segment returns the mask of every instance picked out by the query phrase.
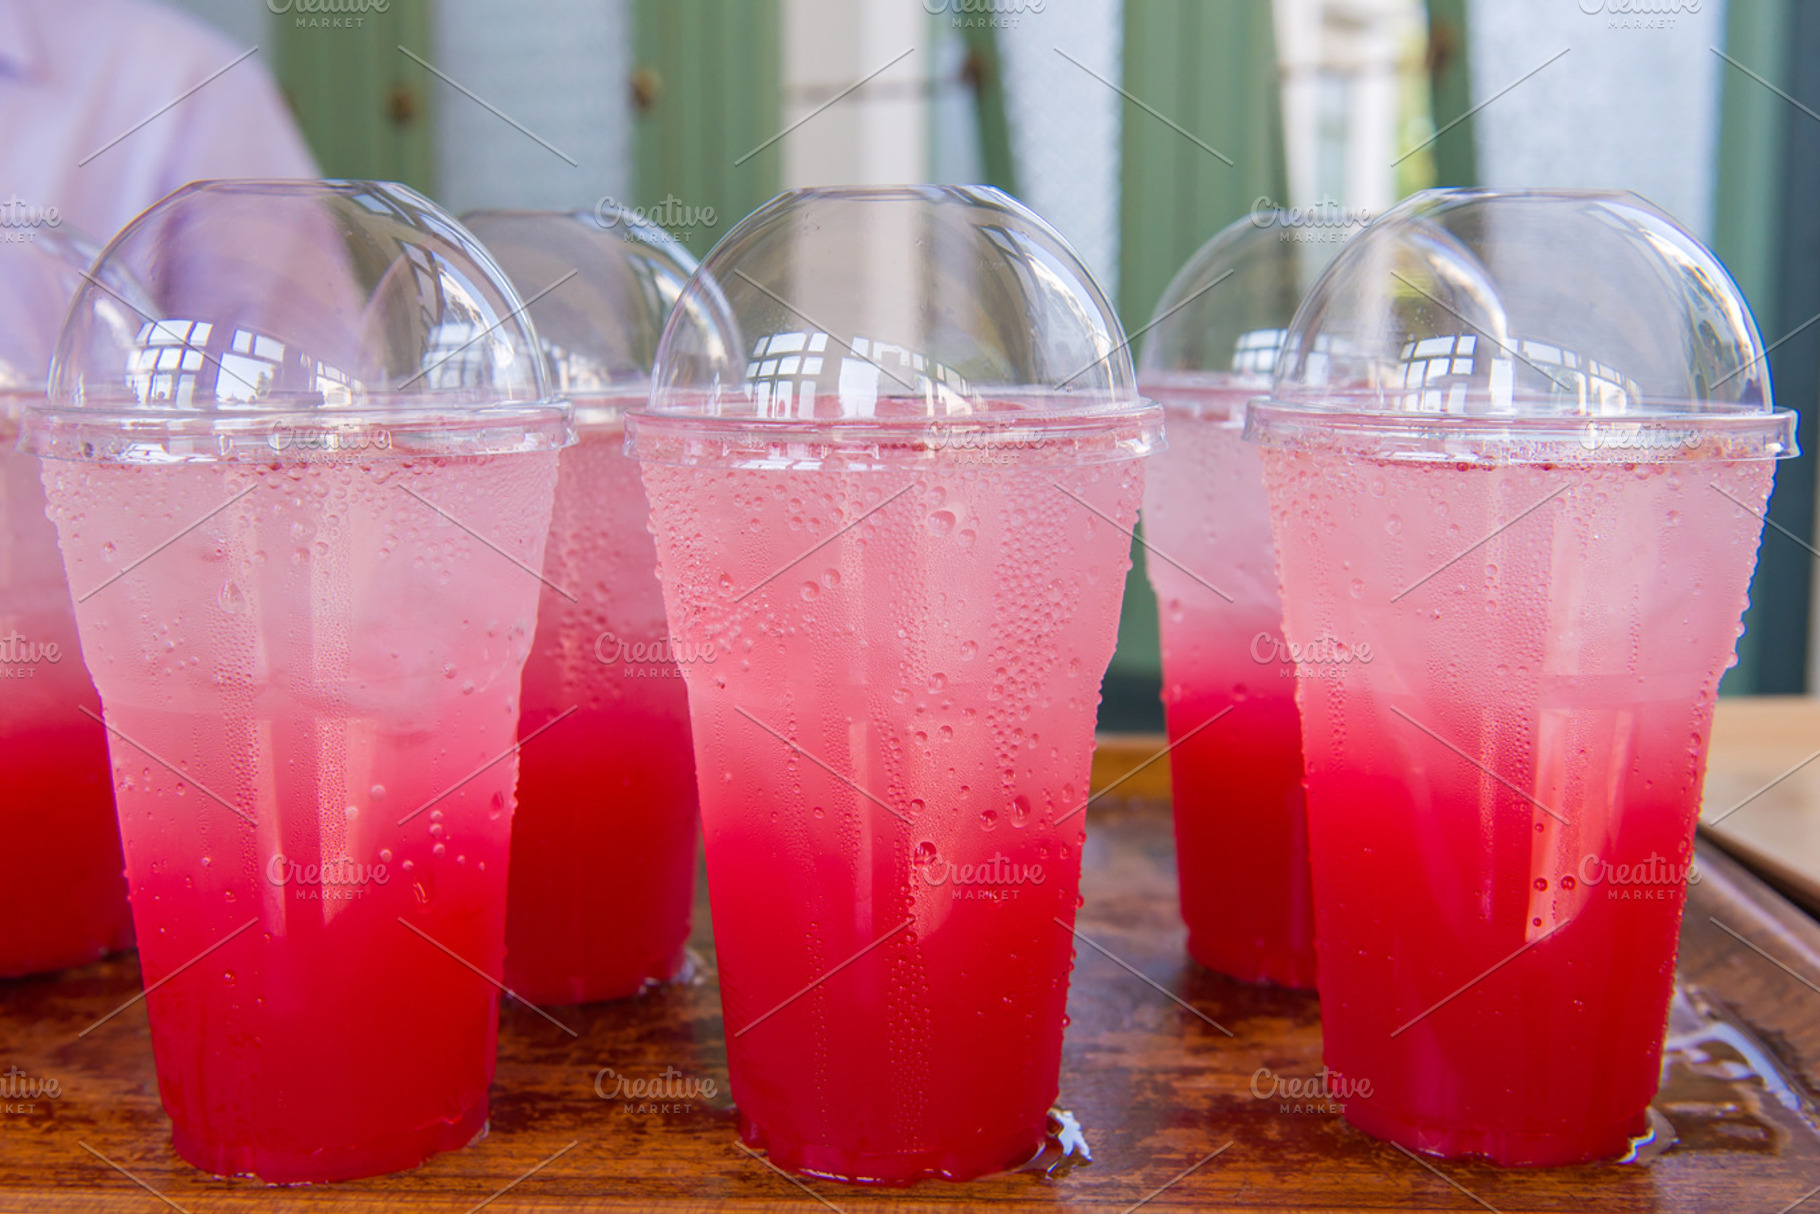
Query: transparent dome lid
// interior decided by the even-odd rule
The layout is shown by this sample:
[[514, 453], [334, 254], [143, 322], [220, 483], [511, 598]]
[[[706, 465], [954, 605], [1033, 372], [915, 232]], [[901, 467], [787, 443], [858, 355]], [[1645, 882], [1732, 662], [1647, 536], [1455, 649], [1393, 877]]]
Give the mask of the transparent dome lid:
[[[1140, 455], [1156, 441], [1160, 412], [1138, 396], [1125, 337], [1115, 312], [1074, 251], [1048, 223], [1000, 191], [983, 187], [905, 186], [797, 190], [780, 195], [736, 225], [707, 255], [666, 326], [657, 357], [650, 410], [633, 421], [634, 450], [644, 459], [762, 458], [758, 448], [801, 441], [821, 452], [937, 453], [954, 441], [1011, 443], [1071, 459]], [[700, 440], [685, 453], [671, 441]], [[805, 453], [770, 451], [773, 457], [802, 458]]]
[[135, 219], [108, 244], [72, 302], [52, 363], [47, 404], [26, 409], [22, 446], [43, 456], [144, 462], [301, 458], [357, 447], [364, 454], [481, 454], [550, 448], [572, 441], [567, 405], [549, 394], [535, 332], [506, 274], [456, 219], [407, 187], [378, 181], [199, 181], [174, 192]]
[[1138, 373], [1141, 390], [1166, 404], [1191, 404], [1197, 390], [1267, 389], [1297, 305], [1355, 228], [1348, 215], [1311, 211], [1258, 210], [1224, 228], [1202, 245], [1174, 276], [1157, 303], [1141, 345]]
[[1569, 454], [1661, 459], [1686, 457], [1752, 458], [1795, 454], [1792, 412], [1774, 409], [1762, 343], [1741, 293], [1712, 253], [1667, 215], [1634, 194], [1560, 191], [1437, 190], [1416, 194], [1375, 221], [1344, 247], [1304, 300], [1290, 326], [1268, 399], [1251, 407], [1247, 435], [1264, 442], [1347, 442], [1387, 454], [1500, 460], [1557, 459]]
[[577, 425], [613, 424], [626, 406], [640, 407], [647, 397], [664, 321], [696, 267], [696, 260], [677, 239], [659, 227], [621, 208], [605, 208], [592, 212], [481, 210], [464, 215], [461, 220], [487, 247], [526, 301], [546, 358], [554, 390], [573, 403]]

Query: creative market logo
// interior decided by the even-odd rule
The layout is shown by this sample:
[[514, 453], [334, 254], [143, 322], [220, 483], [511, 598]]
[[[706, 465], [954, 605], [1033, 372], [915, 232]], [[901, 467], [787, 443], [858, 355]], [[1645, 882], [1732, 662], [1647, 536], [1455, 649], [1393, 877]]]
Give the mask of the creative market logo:
[[1280, 677], [1310, 679], [1339, 679], [1347, 666], [1369, 664], [1375, 656], [1368, 642], [1351, 645], [1330, 636], [1323, 636], [1305, 644], [1292, 643], [1268, 631], [1259, 631], [1253, 638], [1250, 648], [1251, 659], [1260, 665], [1278, 664]]
[[667, 636], [650, 641], [629, 641], [608, 630], [598, 634], [593, 650], [598, 663], [610, 666], [619, 665], [625, 669], [626, 677], [681, 677], [681, 666], [688, 663], [711, 664], [720, 656], [712, 643], [677, 642]]
[[1675, 28], [1678, 16], [1684, 14], [1691, 16], [1701, 13], [1703, 0], [1577, 0], [1581, 14], [1591, 17], [1603, 15], [1608, 18], [1607, 29], [1635, 30], [1666, 30]]
[[60, 1081], [54, 1078], [35, 1078], [28, 1072], [16, 1066], [10, 1066], [4, 1071], [0, 1071], [0, 1115], [30, 1115], [38, 1112], [38, 1102], [59, 1099], [62, 1095]]
[[280, 852], [273, 855], [266, 865], [266, 877], [269, 883], [280, 888], [291, 887], [299, 900], [348, 901], [361, 899], [369, 885], [384, 886], [390, 879], [387, 863], [363, 864], [346, 855], [318, 862], [301, 863], [290, 859]]
[[1345, 1112], [1345, 1101], [1371, 1098], [1373, 1088], [1369, 1079], [1353, 1079], [1324, 1066], [1310, 1076], [1301, 1077], [1280, 1075], [1268, 1068], [1261, 1068], [1252, 1075], [1250, 1087], [1253, 1098], [1260, 1101], [1277, 1100], [1280, 1113], [1338, 1114]]
[[62, 657], [59, 643], [54, 641], [31, 641], [16, 630], [0, 639], [0, 665], [8, 666], [35, 665], [42, 663], [58, 663]]
[[[1693, 860], [1673, 861], [1652, 851], [1644, 860], [1628, 863], [1613, 863], [1594, 853], [1584, 855], [1579, 866], [1579, 881], [1587, 887], [1608, 889], [1610, 899], [1626, 901], [1669, 901], [1679, 898], [1683, 889], [1699, 883], [1703, 877]], [[1564, 877], [1561, 882], [1563, 889], [1572, 889], [1573, 877]]]
[[1341, 243], [1350, 238], [1354, 231], [1370, 223], [1372, 216], [1367, 208], [1348, 208], [1331, 199], [1324, 199], [1308, 207], [1284, 207], [1266, 196], [1260, 196], [1255, 200], [1248, 217], [1251, 226], [1260, 230], [1279, 229], [1279, 240], [1315, 243]]
[[924, 11], [931, 16], [950, 15], [950, 28], [961, 29], [979, 28], [1002, 29], [1015, 29], [1024, 15], [1039, 15], [1045, 11], [1047, 0], [922, 0]]
[[359, 28], [364, 25], [365, 14], [383, 14], [389, 11], [391, 0], [266, 0], [267, 11], [277, 16], [294, 14], [294, 28], [321, 28], [344, 29]]
[[[714, 206], [693, 206], [671, 194], [667, 194], [663, 200], [649, 207], [626, 206], [610, 195], [597, 200], [593, 215], [602, 228], [611, 230], [623, 224], [628, 217], [639, 223], [660, 229], [663, 235], [673, 240], [685, 235], [693, 236], [698, 228], [713, 229], [719, 220]], [[626, 236], [635, 238], [649, 235], [627, 226]]]
[[15, 195], [0, 203], [0, 243], [33, 243], [39, 229], [62, 227], [62, 221], [58, 208], [54, 206], [39, 206], [28, 203]]
[[601, 1067], [594, 1079], [594, 1092], [600, 1100], [617, 1103], [629, 1113], [644, 1114], [663, 1114], [687, 1112], [716, 1098], [720, 1088], [713, 1079], [688, 1075], [673, 1066], [668, 1066], [655, 1077], [637, 1077], [620, 1074], [612, 1067]]
[[926, 842], [918, 847], [912, 861], [924, 885], [933, 888], [948, 887], [954, 889], [956, 900], [1000, 902], [1015, 900], [1024, 885], [1042, 886], [1046, 879], [1042, 863], [1018, 863], [998, 852], [981, 863], [955, 864], [942, 857], [933, 844]]

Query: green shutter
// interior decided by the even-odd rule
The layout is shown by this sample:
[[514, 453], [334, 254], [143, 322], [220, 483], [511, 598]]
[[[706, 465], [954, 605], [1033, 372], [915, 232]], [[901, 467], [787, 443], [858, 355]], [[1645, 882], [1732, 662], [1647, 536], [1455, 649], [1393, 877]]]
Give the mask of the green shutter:
[[[1260, 196], [1287, 203], [1278, 73], [1270, 0], [1128, 0], [1125, 9], [1122, 86], [1129, 96], [1122, 109], [1121, 182], [1120, 310], [1128, 330], [1143, 327], [1170, 278], [1196, 249], [1221, 228], [1246, 214]], [[1127, 580], [1119, 643], [1105, 686], [1101, 723], [1107, 729], [1161, 728], [1162, 715], [1157, 698], [1161, 675], [1156, 601], [1145, 576], [1141, 543], [1133, 549], [1134, 568]], [[1104, 87], [1083, 76], [1082, 88]]]
[[1017, 196], [1016, 176], [1003, 85], [1002, 59], [998, 51], [997, 30], [969, 21], [960, 31], [968, 49], [966, 72], [974, 94], [983, 183]]
[[[1717, 152], [1712, 246], [1744, 293], [1766, 344], [1781, 336], [1779, 246], [1782, 235], [1783, 166], [1789, 120], [1807, 121], [1783, 98], [1733, 64], [1722, 62], [1721, 116]], [[1788, 50], [1791, 28], [1788, 0], [1754, 0], [1727, 4], [1725, 54], [1785, 91], [1788, 83]], [[1753, 605], [1746, 613], [1738, 665], [1726, 674], [1721, 687], [1726, 694], [1752, 694], [1764, 690], [1764, 640], [1759, 603], [1777, 580], [1773, 572], [1753, 582]], [[1760, 569], [1776, 564], [1776, 553], [1791, 542], [1766, 527], [1760, 551]]]
[[779, 190], [782, 141], [773, 141], [782, 129], [780, 0], [637, 0], [634, 12], [634, 197], [638, 206], [652, 209], [672, 197], [681, 208], [713, 208], [715, 222], [676, 233], [699, 256], [736, 222]]
[[1434, 185], [1445, 187], [1468, 187], [1477, 184], [1476, 145], [1473, 120], [1467, 116], [1472, 106], [1467, 29], [1466, 0], [1427, 0], [1429, 34], [1428, 49], [1432, 110], [1435, 129], [1442, 132], [1429, 147], [1435, 169]]
[[353, 21], [355, 17], [289, 11], [270, 15], [272, 62], [280, 85], [325, 176], [398, 180], [427, 193], [434, 189], [428, 72], [397, 49], [401, 45], [428, 60], [431, 55], [428, 0], [393, 0], [386, 10], [359, 14], [359, 26], [323, 29], [325, 21]]

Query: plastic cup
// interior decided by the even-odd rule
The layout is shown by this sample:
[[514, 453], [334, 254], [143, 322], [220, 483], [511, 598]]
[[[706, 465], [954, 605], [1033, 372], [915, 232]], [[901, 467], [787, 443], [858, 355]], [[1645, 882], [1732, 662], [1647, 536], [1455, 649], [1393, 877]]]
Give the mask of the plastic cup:
[[1773, 409], [1760, 340], [1740, 294], [1712, 255], [1668, 217], [1634, 195], [1468, 191], [1420, 193], [1377, 220], [1344, 249], [1296, 314], [1269, 402], [1253, 402], [1247, 431], [1262, 447], [1283, 588], [1286, 639], [1338, 673], [1300, 681], [1325, 1057], [1354, 1125], [1416, 1151], [1512, 1164], [1561, 1164], [1620, 1155], [1642, 1132], [1655, 1090], [1717, 683], [1733, 658], [1776, 458], [1794, 454], [1793, 414]]
[[0, 244], [0, 776], [8, 790], [0, 803], [0, 837], [6, 840], [8, 912], [0, 918], [0, 977], [16, 977], [85, 963], [132, 944], [132, 930], [99, 701], [80, 653], [74, 611], [53, 527], [47, 519], [37, 460], [14, 449], [22, 410], [29, 403], [42, 402], [59, 324], [95, 250], [87, 241], [63, 231], [38, 229], [30, 242]]
[[679, 974], [690, 929], [696, 857], [696, 785], [686, 697], [674, 647], [669, 642], [645, 495], [637, 463], [624, 453], [625, 413], [644, 405], [662, 323], [696, 263], [674, 237], [624, 211], [585, 213], [487, 211], [463, 217], [525, 296], [557, 390], [574, 406], [578, 443], [562, 452], [535, 641], [524, 675], [518, 808], [514, 818], [507, 926], [506, 984], [535, 1003], [576, 1003], [627, 996]]
[[547, 400], [537, 345], [506, 278], [455, 220], [404, 186], [365, 182], [192, 183], [155, 205], [110, 242], [99, 264], [147, 287], [137, 299], [96, 282], [78, 293], [60, 340], [47, 406], [27, 411], [21, 444], [40, 457], [87, 658], [103, 703], [160, 1091], [178, 1154], [204, 1170], [283, 1183], [340, 1179], [404, 1169], [483, 1132], [494, 1061], [521, 668], [529, 648], [560, 448], [570, 437], [567, 407]]
[[786, 1169], [845, 1180], [903, 1184], [928, 1175], [964, 1179], [1022, 1164], [1040, 1149], [1058, 1078], [1096, 703], [1113, 644], [1145, 453], [1158, 441], [1159, 411], [1137, 399], [1118, 319], [1075, 255], [1045, 222], [994, 189], [910, 187], [796, 191], [777, 197], [731, 230], [704, 261], [664, 332], [650, 412], [632, 418], [632, 448], [642, 462], [675, 644], [715, 658], [686, 664], [732, 1090], [744, 1138]]
[[1161, 296], [1139, 363], [1139, 390], [1164, 407], [1171, 444], [1148, 463], [1144, 508], [1147, 571], [1158, 601], [1181, 907], [1191, 956], [1203, 966], [1243, 981], [1312, 989], [1316, 971], [1296, 679], [1323, 671], [1295, 662], [1283, 638], [1276, 566], [1259, 450], [1242, 440], [1246, 400], [1269, 389], [1270, 373], [1297, 303], [1350, 228], [1300, 225], [1284, 212], [1259, 211], [1223, 229], [1191, 257]]

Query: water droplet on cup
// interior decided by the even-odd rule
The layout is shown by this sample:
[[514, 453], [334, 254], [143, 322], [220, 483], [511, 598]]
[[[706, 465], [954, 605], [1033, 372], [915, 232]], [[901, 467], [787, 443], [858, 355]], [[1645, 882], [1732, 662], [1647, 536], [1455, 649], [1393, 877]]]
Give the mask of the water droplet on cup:
[[953, 532], [957, 521], [954, 514], [946, 510], [938, 510], [928, 516], [928, 528], [934, 534], [944, 536]]

